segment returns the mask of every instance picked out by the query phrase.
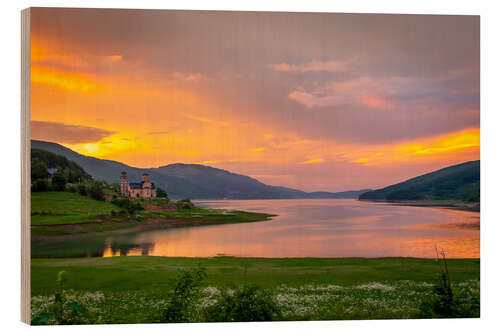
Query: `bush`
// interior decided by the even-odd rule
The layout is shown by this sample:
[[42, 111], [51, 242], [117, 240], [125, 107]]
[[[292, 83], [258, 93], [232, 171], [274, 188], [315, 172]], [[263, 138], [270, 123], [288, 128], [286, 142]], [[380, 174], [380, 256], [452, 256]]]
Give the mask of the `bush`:
[[177, 208], [180, 209], [189, 209], [194, 208], [194, 204], [189, 200], [191, 199], [185, 199], [181, 200], [178, 200], [176, 203]]
[[281, 316], [279, 308], [269, 292], [257, 286], [251, 286], [247, 285], [237, 288], [233, 293], [223, 292], [219, 297], [216, 304], [208, 307], [205, 311], [205, 320], [211, 322], [237, 322], [264, 321], [279, 320]]
[[56, 282], [59, 284], [59, 289], [54, 296], [54, 302], [48, 306], [47, 312], [42, 313], [32, 320], [32, 325], [44, 325], [51, 324], [68, 325], [81, 324], [83, 317], [87, 312], [87, 310], [77, 302], [69, 300], [64, 289], [64, 284], [66, 280], [66, 271], [59, 271]]
[[445, 256], [443, 251], [442, 259], [438, 259], [441, 271], [437, 277], [438, 282], [433, 288], [433, 293], [431, 297], [420, 305], [420, 315], [425, 318], [462, 318], [479, 317], [480, 311], [480, 302], [474, 297], [471, 298], [464, 295], [457, 297], [454, 294], [452, 288]]
[[162, 189], [163, 188], [157, 187], [156, 190], [156, 196], [159, 198], [168, 198], [167, 192]]
[[77, 190], [80, 195], [86, 196], [88, 194], [87, 187], [86, 188], [85, 184], [80, 184], [77, 186]]
[[77, 192], [77, 187], [73, 185], [68, 185], [66, 189], [68, 192], [75, 193]]
[[195, 305], [201, 297], [201, 295], [199, 287], [202, 281], [206, 276], [204, 269], [200, 267], [200, 268], [188, 271], [181, 271], [174, 282], [175, 286], [169, 297], [167, 305], [164, 311], [164, 315], [163, 317], [165, 322], [189, 322], [198, 321], [199, 319], [195, 310]]
[[48, 179], [38, 179], [33, 182], [31, 186], [31, 191], [36, 192], [44, 192], [49, 190], [49, 184], [47, 180]]
[[35, 157], [31, 159], [31, 180], [34, 181], [40, 179], [46, 179], [48, 175], [48, 170], [46, 165], [43, 161], [36, 157]]
[[53, 189], [57, 191], [64, 191], [66, 187], [66, 183], [67, 183], [66, 179], [62, 171], [58, 171], [52, 176], [52, 180]]
[[104, 193], [102, 189], [102, 185], [100, 183], [96, 182], [97, 183], [92, 184], [88, 190], [89, 194], [92, 199], [100, 201], [104, 201], [105, 200]]
[[144, 207], [139, 203], [141, 202], [131, 200], [127, 198], [123, 198], [119, 199], [114, 197], [111, 201], [111, 203], [121, 208], [130, 214], [134, 214], [137, 211], [144, 210]]

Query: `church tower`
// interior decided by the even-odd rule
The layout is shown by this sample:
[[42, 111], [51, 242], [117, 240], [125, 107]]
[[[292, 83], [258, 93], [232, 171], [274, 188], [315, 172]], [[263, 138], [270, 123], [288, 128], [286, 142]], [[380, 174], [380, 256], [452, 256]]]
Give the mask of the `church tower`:
[[120, 178], [121, 180], [121, 195], [124, 196], [128, 196], [128, 188], [127, 173], [124, 171], [123, 171]]

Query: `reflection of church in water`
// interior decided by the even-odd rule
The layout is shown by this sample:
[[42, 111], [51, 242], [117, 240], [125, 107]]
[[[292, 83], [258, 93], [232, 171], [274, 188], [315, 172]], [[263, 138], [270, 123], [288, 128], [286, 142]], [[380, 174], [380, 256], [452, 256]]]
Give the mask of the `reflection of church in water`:
[[123, 171], [120, 178], [121, 180], [121, 195], [125, 197], [136, 198], [156, 198], [156, 189], [155, 184], [149, 181], [149, 176], [146, 172], [142, 176], [142, 181], [139, 183], [128, 183], [127, 176], [127, 172]]

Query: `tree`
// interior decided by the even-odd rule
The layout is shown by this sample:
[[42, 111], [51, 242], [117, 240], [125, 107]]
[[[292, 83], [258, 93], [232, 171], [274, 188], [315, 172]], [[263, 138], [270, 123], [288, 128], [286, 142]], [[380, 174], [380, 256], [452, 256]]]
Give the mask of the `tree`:
[[31, 178], [32, 182], [38, 179], [42, 179], [44, 178], [46, 179], [48, 175], [48, 170], [46, 164], [38, 158], [34, 157], [31, 161]]
[[156, 191], [157, 197], [162, 198], [168, 198], [167, 192], [162, 189], [163, 188], [157, 187]]
[[102, 185], [100, 183], [96, 182], [95, 183], [91, 185], [88, 192], [89, 192], [91, 198], [95, 200], [103, 201], [105, 200], [104, 193], [102, 189]]
[[78, 184], [77, 190], [80, 195], [86, 196], [87, 194], [87, 188], [85, 184], [81, 183], [82, 184]]
[[52, 177], [52, 183], [56, 191], [63, 191], [65, 190], [67, 181], [62, 171], [58, 170]]
[[31, 188], [32, 192], [43, 192], [48, 191], [49, 185], [47, 179], [38, 179], [32, 182]]

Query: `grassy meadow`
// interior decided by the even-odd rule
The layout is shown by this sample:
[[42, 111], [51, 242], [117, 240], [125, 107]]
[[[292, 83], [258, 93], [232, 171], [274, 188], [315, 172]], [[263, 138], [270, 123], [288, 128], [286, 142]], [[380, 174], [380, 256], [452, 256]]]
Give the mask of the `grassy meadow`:
[[31, 195], [31, 225], [36, 226], [62, 224], [85, 223], [98, 221], [97, 217], [110, 214], [114, 210], [118, 208], [108, 202], [95, 200], [75, 193], [65, 192], [57, 192], [33, 192]]
[[[95, 200], [87, 196], [69, 192], [57, 192], [32, 192], [31, 199], [31, 231], [36, 241], [39, 235], [44, 240], [48, 237], [56, 236], [83, 235], [90, 233], [105, 233], [121, 229], [142, 228], [164, 228], [182, 226], [253, 222], [267, 220], [274, 215], [260, 213], [226, 210], [209, 209], [187, 206], [185, 202], [179, 202], [180, 209], [155, 211], [145, 210], [138, 210], [132, 214], [125, 213], [122, 208], [107, 201]], [[130, 200], [141, 205], [153, 205], [159, 207], [177, 204], [169, 200], [158, 198], [146, 201], [136, 200]]]
[[[422, 318], [421, 304], [433, 295], [434, 277], [439, 271], [439, 264], [436, 260], [407, 258], [379, 258], [373, 259], [351, 258], [282, 258], [278, 259], [222, 257], [208, 258], [124, 257], [106, 258], [52, 259], [32, 259], [32, 314], [33, 318], [46, 311], [59, 287], [56, 277], [59, 271], [67, 272], [65, 287], [68, 299], [77, 302], [87, 309], [81, 323], [142, 323], [163, 321], [164, 309], [173, 289], [175, 279], [180, 271], [203, 267], [206, 274], [199, 287], [202, 296], [199, 301], [189, 305], [195, 313], [194, 321], [203, 321], [202, 311], [215, 303], [218, 296], [223, 292], [230, 292], [242, 285], [255, 285], [267, 290], [280, 309], [282, 320], [369, 319], [396, 318]], [[479, 260], [460, 260], [447, 260], [454, 293], [465, 299], [479, 299]]]

